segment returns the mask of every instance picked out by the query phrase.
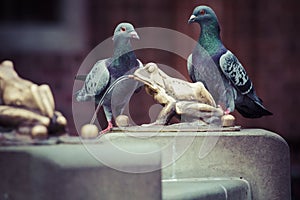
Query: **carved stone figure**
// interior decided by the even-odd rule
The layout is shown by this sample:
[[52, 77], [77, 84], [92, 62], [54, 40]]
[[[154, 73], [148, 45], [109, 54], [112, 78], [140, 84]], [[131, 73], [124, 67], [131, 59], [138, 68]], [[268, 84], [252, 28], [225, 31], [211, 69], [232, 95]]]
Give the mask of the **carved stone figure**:
[[163, 125], [168, 123], [171, 118], [175, 115], [181, 115], [181, 121], [186, 121], [191, 122], [197, 120], [201, 120], [207, 124], [220, 123], [231, 126], [233, 123], [223, 122], [220, 117], [224, 116], [224, 112], [221, 108], [217, 106], [212, 96], [201, 82], [191, 83], [180, 79], [174, 78], [169, 76], [161, 70], [158, 67], [155, 63], [149, 63], [141, 68], [137, 69], [132, 77], [133, 78], [145, 84], [146, 91], [158, 102], [163, 105], [163, 109], [160, 112], [156, 121], [152, 124], [159, 125]]
[[55, 110], [55, 105], [53, 96], [49, 86], [44, 84], [39, 86], [28, 80], [23, 79], [15, 72], [12, 61], [5, 61], [0, 64], [0, 127], [16, 130], [19, 133], [24, 134], [28, 134], [36, 138], [45, 138], [48, 134], [55, 133], [65, 133], [67, 122], [66, 118], [59, 112]]

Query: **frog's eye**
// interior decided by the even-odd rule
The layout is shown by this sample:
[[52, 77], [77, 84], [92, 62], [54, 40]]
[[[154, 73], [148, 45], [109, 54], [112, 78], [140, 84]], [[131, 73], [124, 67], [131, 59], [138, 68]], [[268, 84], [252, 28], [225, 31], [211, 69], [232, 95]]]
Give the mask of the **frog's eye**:
[[156, 67], [156, 65], [154, 64], [153, 64], [149, 65], [149, 67], [147, 69], [148, 72], [151, 73], [155, 71]]

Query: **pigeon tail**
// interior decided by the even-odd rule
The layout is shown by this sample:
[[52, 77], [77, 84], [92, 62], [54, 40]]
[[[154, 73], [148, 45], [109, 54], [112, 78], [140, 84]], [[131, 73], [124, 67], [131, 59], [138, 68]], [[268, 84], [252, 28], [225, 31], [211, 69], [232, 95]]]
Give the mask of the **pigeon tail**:
[[259, 118], [263, 116], [273, 115], [272, 114], [272, 113], [265, 108], [261, 103], [257, 101], [253, 101], [252, 99], [247, 96], [244, 96], [244, 98], [242, 102], [240, 103], [236, 103], [236, 108], [237, 110], [243, 117], [248, 118]]

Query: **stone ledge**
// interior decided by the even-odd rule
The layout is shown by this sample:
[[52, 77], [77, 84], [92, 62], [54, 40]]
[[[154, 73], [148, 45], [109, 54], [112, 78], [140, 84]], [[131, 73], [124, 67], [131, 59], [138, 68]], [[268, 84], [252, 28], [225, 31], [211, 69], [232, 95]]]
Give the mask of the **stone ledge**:
[[246, 180], [235, 178], [222, 179], [218, 178], [205, 178], [201, 179], [185, 179], [167, 180], [163, 181], [163, 200], [173, 200], [177, 199], [184, 200], [188, 200], [190, 199], [197, 200], [251, 200], [251, 192], [249, 184]]
[[[67, 199], [78, 200], [85, 199], [89, 200], [100, 199], [161, 199], [161, 188], [160, 153], [152, 155], [151, 159], [140, 162], [139, 159], [125, 154], [119, 157], [113, 149], [105, 144], [89, 145], [64, 145], [34, 146], [0, 147], [0, 174], [1, 178], [0, 185], [0, 199], [8, 199], [53, 200], [63, 200]], [[128, 168], [138, 170], [147, 168], [148, 165], [155, 166], [158, 170], [147, 173], [129, 173], [113, 169], [105, 165], [88, 152], [87, 148], [108, 155], [116, 160], [115, 166], [119, 166], [128, 169]], [[156, 145], [136, 143], [134, 147], [141, 152], [150, 151], [157, 149]]]

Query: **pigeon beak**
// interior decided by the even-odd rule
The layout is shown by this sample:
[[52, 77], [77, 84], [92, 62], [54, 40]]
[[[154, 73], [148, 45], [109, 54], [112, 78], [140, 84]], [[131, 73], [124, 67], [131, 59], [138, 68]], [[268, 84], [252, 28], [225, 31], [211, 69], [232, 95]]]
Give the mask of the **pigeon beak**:
[[189, 24], [193, 23], [194, 21], [195, 23], [196, 16], [195, 15], [191, 15], [188, 21]]
[[140, 39], [136, 31], [131, 31], [130, 33], [130, 37], [136, 39]]

